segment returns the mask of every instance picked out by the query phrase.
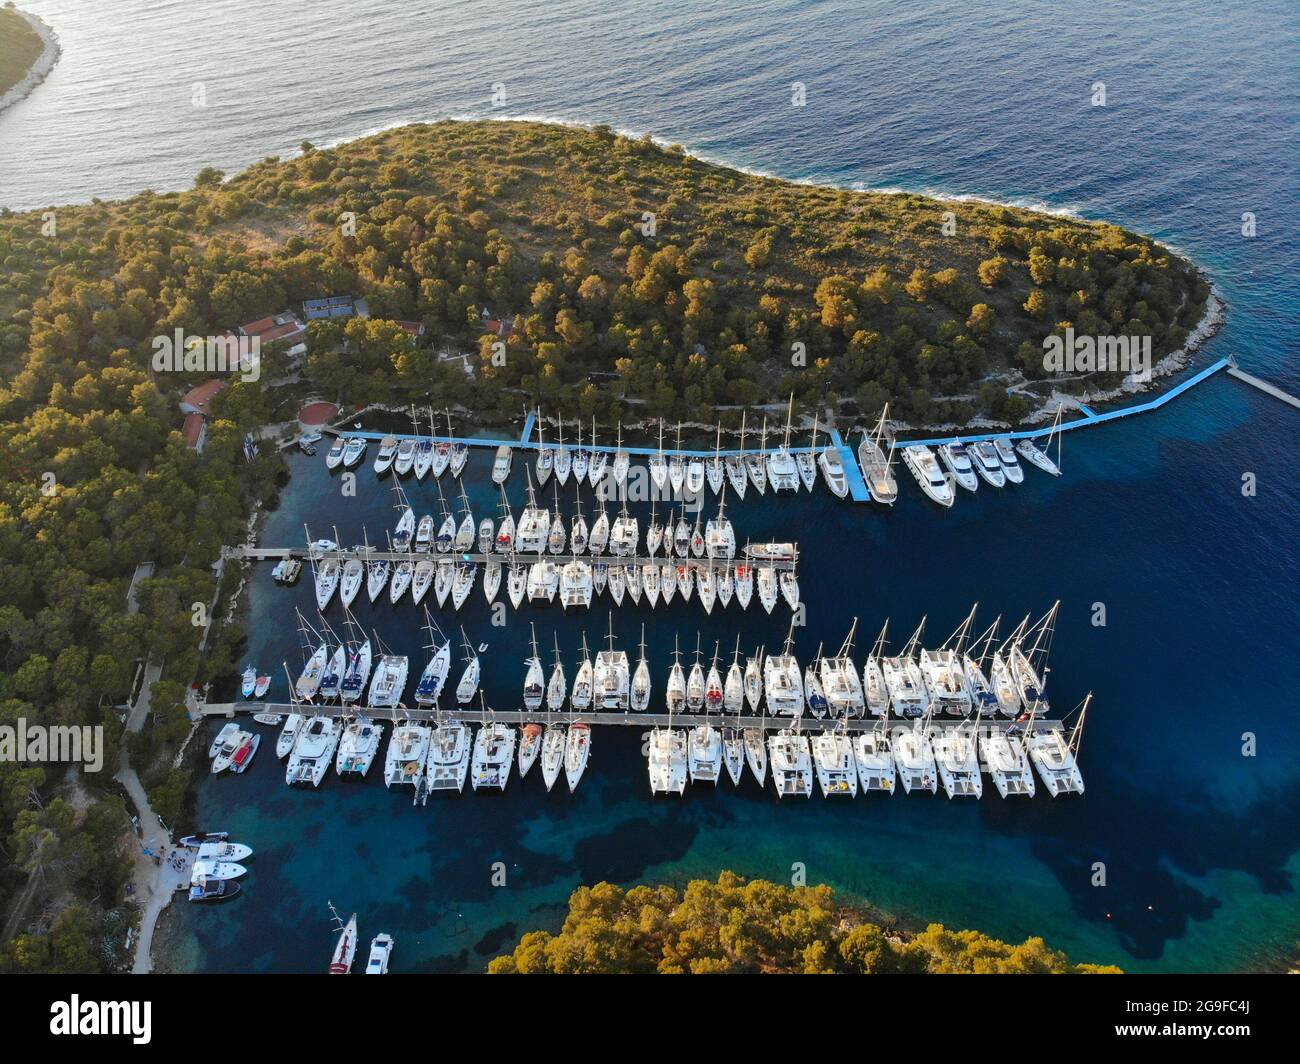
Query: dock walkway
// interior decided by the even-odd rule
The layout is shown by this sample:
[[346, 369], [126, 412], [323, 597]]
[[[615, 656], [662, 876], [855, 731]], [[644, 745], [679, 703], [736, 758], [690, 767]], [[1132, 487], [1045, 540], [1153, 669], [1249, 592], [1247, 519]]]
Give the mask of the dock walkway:
[[325, 559], [345, 560], [355, 558], [365, 561], [382, 560], [393, 562], [422, 560], [468, 562], [480, 565], [494, 559], [505, 565], [513, 563], [528, 565], [547, 560], [562, 566], [571, 561], [582, 561], [592, 565], [684, 565], [694, 570], [747, 564], [752, 567], [769, 566], [779, 571], [796, 569], [798, 557], [753, 559], [740, 556], [729, 559], [711, 559], [707, 557], [623, 556], [562, 553], [446, 553], [337, 550], [311, 553], [307, 547], [257, 547], [239, 546], [224, 548], [225, 557], [232, 560], [261, 561], [278, 561], [288, 559], [307, 560], [311, 557], [318, 562]]
[[1241, 370], [1236, 364], [1235, 360], [1229, 359], [1230, 364], [1227, 371], [1229, 375], [1260, 390], [1269, 395], [1296, 408], [1300, 408], [1300, 399], [1285, 392], [1273, 385], [1253, 375]]

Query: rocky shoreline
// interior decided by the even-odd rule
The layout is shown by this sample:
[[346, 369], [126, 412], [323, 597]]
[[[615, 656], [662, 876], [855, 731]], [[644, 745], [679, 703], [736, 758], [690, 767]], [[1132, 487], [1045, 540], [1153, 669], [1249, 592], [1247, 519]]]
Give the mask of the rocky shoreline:
[[61, 55], [61, 48], [54, 30], [37, 16], [28, 12], [15, 9], [17, 14], [24, 18], [43, 41], [43, 50], [25, 76], [0, 97], [0, 112], [19, 102], [32, 92], [34, 88], [44, 80]]

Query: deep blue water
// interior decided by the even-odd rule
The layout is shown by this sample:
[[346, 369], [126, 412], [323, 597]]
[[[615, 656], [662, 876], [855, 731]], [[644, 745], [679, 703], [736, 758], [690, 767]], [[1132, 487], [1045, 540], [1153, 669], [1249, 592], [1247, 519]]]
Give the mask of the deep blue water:
[[[1276, 966], [1292, 959], [1300, 927], [1294, 884], [1300, 838], [1294, 680], [1297, 657], [1295, 411], [1220, 375], [1157, 413], [1069, 436], [1062, 481], [1031, 473], [1020, 489], [981, 493], [940, 514], [909, 488], [889, 515], [819, 496], [742, 504], [732, 513], [741, 537], [795, 529], [810, 564], [802, 579], [810, 624], [796, 636], [803, 655], [838, 639], [856, 614], [868, 639], [888, 615], [901, 637], [925, 614], [941, 639], [971, 605], [1013, 617], [1063, 599], [1051, 680], [1058, 705], [1097, 692], [1081, 755], [1090, 790], [1084, 801], [958, 804], [917, 798], [783, 806], [750, 786], [663, 804], [649, 801], [635, 733], [603, 729], [578, 796], [545, 795], [537, 778], [503, 796], [433, 803], [421, 811], [374, 783], [290, 794], [267, 751], [247, 777], [200, 785], [200, 810], [258, 848], [245, 894], [232, 906], [180, 912], [176, 964], [206, 968], [317, 969], [329, 949], [324, 899], [362, 913], [362, 933], [394, 932], [397, 969], [474, 969], [525, 928], [554, 925], [569, 889], [592, 879], [681, 879], [726, 867], [785, 880], [792, 866], [899, 913], [1016, 938], [1037, 932], [1076, 957], [1143, 969], [1204, 970]], [[652, 132], [705, 156], [798, 179], [1016, 200], [1118, 221], [1162, 238], [1205, 265], [1228, 305], [1227, 324], [1200, 359], [1235, 353], [1246, 367], [1299, 391], [1295, 260], [1298, 102], [1293, 62], [1299, 17], [1294, 4], [1036, 5], [918, 3], [630, 4], [369, 5], [360, 20], [337, 0], [265, 17], [264, 5], [119, 4], [108, 22], [87, 2], [26, 0], [60, 31], [65, 55], [45, 85], [0, 119], [0, 202], [19, 207], [184, 185], [205, 164], [232, 169], [310, 139], [322, 144], [400, 122], [451, 114], [547, 116]], [[388, 522], [386, 493], [363, 475], [360, 500], [340, 501], [318, 460], [302, 460], [263, 540], [276, 544], [336, 522], [345, 543]], [[615, 632], [630, 651], [645, 616], [660, 692], [672, 637], [776, 645], [785, 621], [674, 604], [668, 611], [622, 610]], [[464, 618], [473, 642], [488, 641], [486, 690], [501, 705], [518, 695], [526, 628], [492, 628], [479, 590]], [[268, 666], [293, 649], [292, 606], [310, 594], [273, 589], [263, 569], [250, 586], [254, 656]], [[386, 606], [359, 614], [389, 642], [417, 647], [415, 612]], [[533, 611], [544, 645], [555, 628], [571, 662], [581, 625], [554, 612]], [[489, 500], [486, 451], [466, 474], [476, 512]], [[494, 111], [488, 98], [494, 81], [507, 83], [507, 107]], [[1092, 862], [1106, 862], [1109, 887], [1089, 886]], [[489, 885], [495, 860], [510, 867], [507, 887]], [[790, 107], [791, 82], [807, 85], [807, 107]], [[1106, 82], [1108, 106], [1089, 106], [1093, 82]], [[1088, 623], [1093, 602], [1107, 604], [1106, 628]], [[1257, 735], [1258, 756], [1241, 757], [1242, 733]], [[192, 82], [204, 81], [208, 107], [192, 107]], [[1259, 220], [1255, 239], [1239, 233], [1245, 211]], [[1258, 477], [1257, 497], [1240, 494], [1244, 472]]]

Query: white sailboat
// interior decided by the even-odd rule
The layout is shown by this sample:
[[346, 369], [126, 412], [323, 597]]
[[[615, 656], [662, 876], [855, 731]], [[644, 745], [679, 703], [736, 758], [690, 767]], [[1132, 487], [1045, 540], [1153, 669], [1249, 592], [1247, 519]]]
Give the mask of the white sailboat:
[[1077, 761], [1082, 729], [1092, 697], [1090, 692], [1077, 710], [1079, 715], [1068, 741], [1063, 734], [1063, 728], [1039, 729], [1031, 718], [1025, 741], [1028, 754], [1044, 786], [1053, 798], [1065, 794], [1084, 794], [1084, 783]]
[[668, 458], [668, 478], [674, 498], [681, 498], [681, 493], [685, 483], [685, 467], [684, 458], [681, 448], [681, 422], [678, 420], [675, 452]]
[[753, 596], [754, 583], [753, 568], [746, 562], [742, 562], [736, 565], [734, 572], [734, 587], [737, 600], [742, 610], [747, 609]]
[[505, 790], [514, 764], [517, 733], [513, 728], [489, 719], [485, 701], [483, 701], [484, 722], [476, 734], [473, 749], [470, 778], [473, 790], [488, 789]]
[[448, 677], [451, 659], [451, 650], [449, 641], [444, 638], [440, 642], [435, 636], [435, 626], [427, 608], [424, 609], [426, 624], [424, 628], [429, 634], [430, 642], [424, 648], [433, 652], [417, 683], [414, 696], [417, 704], [423, 706], [436, 705]]
[[869, 730], [858, 733], [854, 741], [854, 758], [862, 791], [867, 794], [876, 791], [892, 794], [896, 791], [896, 771], [892, 748], [888, 734], [887, 712]]
[[[434, 450], [434, 441], [432, 435], [427, 439], [420, 435], [420, 427], [416, 410], [412, 406], [412, 415], [413, 431], [418, 440], [413, 463], [413, 471], [418, 482], [422, 480], [431, 472]], [[432, 411], [430, 411], [431, 429], [432, 434]]]
[[561, 416], [558, 421], [557, 436], [557, 443], [554, 456], [554, 473], [559, 485], [566, 485], [572, 466], [572, 452], [565, 447], [563, 440], [563, 420]]
[[824, 797], [840, 796], [857, 797], [859, 781], [852, 743], [846, 731], [837, 727], [826, 729], [813, 738], [811, 745], [812, 758], [819, 786]]
[[[1054, 476], [1061, 476], [1060, 460], [1061, 424], [1065, 404], [1059, 404], [1057, 411], [1043, 448], [1039, 448], [1031, 438], [1023, 438], [1016, 443], [1016, 449], [1022, 457], [1036, 467]], [[1054, 461], [1050, 456], [1053, 439], [1057, 442], [1057, 456]]]
[[652, 686], [650, 671], [645, 652], [645, 627], [642, 623], [642, 636], [640, 646], [640, 657], [631, 681], [630, 704], [632, 710], [640, 712], [647, 709], [651, 700]]
[[778, 797], [795, 796], [812, 797], [812, 775], [811, 758], [807, 739], [794, 729], [786, 728], [768, 737], [771, 770]]
[[304, 726], [299, 729], [289, 756], [286, 771], [286, 784], [291, 785], [309, 784], [317, 788], [324, 778], [332, 762], [339, 739], [339, 724], [331, 717], [317, 715], [309, 718]]
[[657, 452], [650, 456], [648, 465], [653, 485], [657, 493], [662, 493], [668, 474], [668, 470], [663, 449], [663, 419], [659, 418], [659, 440]]
[[579, 782], [586, 768], [589, 759], [591, 743], [591, 728], [587, 723], [579, 721], [570, 725], [566, 739], [564, 755], [564, 769], [567, 784], [571, 793], [575, 792]]
[[609, 458], [605, 451], [596, 449], [596, 421], [594, 415], [593, 417], [591, 445], [592, 449], [588, 467], [588, 480], [593, 489], [597, 487], [605, 475]]
[[746, 471], [744, 442], [746, 435], [747, 412], [742, 411], [742, 423], [737, 453], [729, 454], [724, 460], [725, 472], [732, 489], [738, 497], [743, 500], [748, 482]]
[[930, 700], [920, 667], [914, 656], [926, 622], [924, 618], [906, 645], [901, 655], [881, 658], [880, 664], [883, 677], [893, 710], [900, 717], [916, 719], [926, 715], [930, 708]]
[[371, 708], [381, 709], [394, 708], [401, 703], [408, 677], [409, 661], [407, 656], [388, 653], [376, 633], [375, 639], [381, 651], [369, 689], [368, 704]]
[[544, 672], [538, 653], [535, 630], [535, 625], [530, 625], [532, 632], [531, 642], [532, 648], [532, 655], [526, 660], [527, 670], [523, 690], [523, 700], [525, 709], [529, 711], [535, 711], [540, 708], [544, 696], [545, 684]]
[[817, 466], [816, 461], [818, 454], [816, 447], [817, 430], [819, 426], [815, 417], [810, 450], [797, 452], [794, 456], [800, 479], [803, 485], [804, 489], [811, 492], [815, 487], [817, 475]]
[[430, 792], [454, 790], [461, 794], [470, 766], [472, 740], [470, 727], [454, 718], [438, 722], [432, 733], [426, 760], [426, 794]]
[[726, 477], [723, 461], [720, 454], [720, 439], [721, 427], [719, 422], [717, 428], [715, 443], [715, 456], [707, 462], [705, 473], [709, 485], [714, 494], [718, 495], [722, 490]]
[[972, 722], [964, 721], [952, 727], [931, 725], [928, 732], [940, 780], [949, 799], [957, 797], [982, 798], [982, 778], [975, 730], [977, 726]]
[[797, 464], [790, 450], [790, 440], [793, 397], [791, 392], [786, 428], [782, 444], [767, 456], [767, 480], [776, 493], [786, 490], [797, 491], [800, 483]]
[[892, 470], [893, 440], [890, 440], [888, 455], [882, 446], [887, 422], [888, 404], [885, 404], [874, 433], [870, 435], [864, 432], [858, 448], [858, 460], [869, 492], [873, 500], [884, 505], [892, 505], [896, 502], [898, 493], [897, 482]]
[[577, 427], [577, 440], [576, 449], [573, 454], [572, 471], [576, 484], [580, 485], [586, 478], [589, 462], [588, 453], [583, 449], [581, 440], [582, 422], [580, 418]]
[[581, 503], [580, 492], [575, 492], [575, 512], [571, 525], [569, 538], [570, 550], [572, 554], [581, 554], [586, 551], [589, 539], [589, 530], [581, 509]]
[[555, 636], [554, 650], [555, 660], [546, 691], [546, 704], [548, 715], [552, 712], [562, 710], [567, 696], [567, 681], [562, 665], [558, 643], [558, 636]]
[[[615, 485], [620, 491], [624, 489], [630, 466], [630, 457], [628, 453], [623, 447], [622, 441], [621, 420], [619, 420], [616, 450], [612, 464], [611, 471]], [[593, 480], [593, 486], [597, 483]]]
[[365, 778], [382, 744], [383, 726], [362, 714], [345, 725], [339, 743], [335, 760], [336, 774], [342, 777], [352, 777]]
[[594, 670], [594, 699], [596, 708], [626, 710], [630, 704], [630, 670], [626, 652], [614, 650], [614, 640], [611, 612], [609, 619], [608, 649], [598, 653]]
[[459, 704], [465, 705], [471, 702], [478, 690], [481, 672], [480, 659], [469, 643], [462, 625], [462, 643], [465, 653], [465, 668], [456, 689], [456, 699]]
[[781, 654], [766, 657], [763, 667], [763, 684], [767, 709], [773, 716], [798, 717], [803, 713], [805, 701], [802, 679], [797, 660], [792, 652], [793, 626], [792, 622]]
[[536, 418], [539, 439], [537, 456], [535, 466], [538, 485], [543, 487], [553, 471], [555, 455], [554, 450], [546, 447], [544, 440], [544, 431], [540, 411], [537, 411]]
[[915, 789], [927, 791], [933, 795], [937, 790], [938, 776], [933, 752], [924, 721], [918, 719], [912, 728], [900, 730], [895, 737], [893, 743], [894, 763], [905, 793], [909, 794]]

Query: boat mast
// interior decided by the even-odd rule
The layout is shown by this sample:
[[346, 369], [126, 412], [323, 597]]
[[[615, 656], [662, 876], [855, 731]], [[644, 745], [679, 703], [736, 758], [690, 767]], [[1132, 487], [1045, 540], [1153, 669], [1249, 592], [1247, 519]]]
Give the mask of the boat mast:
[[1079, 717], [1072, 732], [1068, 745], [1071, 754], [1077, 761], [1082, 729], [1088, 708], [1094, 693], [1089, 692], [1082, 704]]
[[941, 646], [940, 650], [947, 650], [951, 647], [956, 655], [960, 656], [965, 643], [965, 639], [974, 620], [978, 606], [977, 601], [964, 621], [959, 627]]

